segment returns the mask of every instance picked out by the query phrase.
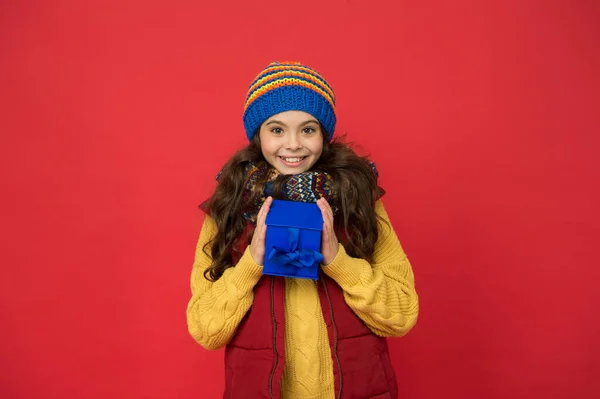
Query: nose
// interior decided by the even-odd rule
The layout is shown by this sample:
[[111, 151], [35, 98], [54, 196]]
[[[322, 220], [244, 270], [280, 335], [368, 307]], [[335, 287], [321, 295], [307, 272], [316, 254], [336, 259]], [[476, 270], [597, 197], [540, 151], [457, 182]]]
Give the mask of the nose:
[[288, 141], [287, 139], [286, 145], [286, 149], [293, 150], [297, 150], [301, 148], [302, 146], [301, 141], [297, 134], [292, 133], [292, 134], [287, 135]]

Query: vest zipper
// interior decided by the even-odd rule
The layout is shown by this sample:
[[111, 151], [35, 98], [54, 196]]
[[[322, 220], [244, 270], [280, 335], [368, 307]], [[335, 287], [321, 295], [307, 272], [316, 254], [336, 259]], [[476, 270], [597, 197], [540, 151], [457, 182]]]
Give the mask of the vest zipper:
[[340, 399], [341, 398], [343, 382], [341, 363], [339, 359], [337, 351], [338, 339], [337, 327], [335, 323], [332, 305], [327, 286], [325, 280], [321, 279], [328, 302], [331, 319], [332, 325], [333, 325], [334, 343], [333, 347], [334, 357], [336, 361], [338, 369], [340, 386], [339, 384], [339, 391], [336, 398]]
[[269, 381], [269, 392], [270, 398], [273, 398], [273, 380], [278, 364], [279, 358], [278, 360], [277, 341], [277, 328], [275, 314], [275, 301], [274, 294], [275, 282], [275, 278], [271, 276], [271, 311], [273, 330], [273, 349], [275, 356], [275, 360]]

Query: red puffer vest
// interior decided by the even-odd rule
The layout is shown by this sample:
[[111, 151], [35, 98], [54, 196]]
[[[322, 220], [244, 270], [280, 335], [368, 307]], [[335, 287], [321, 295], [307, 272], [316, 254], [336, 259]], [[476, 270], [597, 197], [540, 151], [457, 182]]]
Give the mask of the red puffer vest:
[[[284, 366], [284, 298], [285, 282], [283, 277], [263, 276], [255, 287], [253, 304], [239, 326], [235, 336], [225, 349], [225, 371], [226, 383], [224, 399], [280, 399], [280, 383]], [[374, 335], [354, 313], [345, 302], [341, 288], [330, 278], [322, 273], [318, 285], [318, 291], [323, 314], [327, 327], [332, 356], [335, 385], [335, 399], [396, 399], [398, 390], [395, 374], [390, 361], [386, 339]]]

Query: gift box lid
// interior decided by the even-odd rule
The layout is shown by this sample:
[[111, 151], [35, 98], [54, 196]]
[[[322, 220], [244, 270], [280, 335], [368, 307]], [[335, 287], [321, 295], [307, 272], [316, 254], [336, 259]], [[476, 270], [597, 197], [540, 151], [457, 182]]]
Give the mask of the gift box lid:
[[271, 204], [269, 212], [266, 218], [266, 225], [285, 227], [292, 227], [313, 230], [322, 230], [323, 222], [321, 211], [315, 203], [307, 203], [282, 200], [273, 200]]

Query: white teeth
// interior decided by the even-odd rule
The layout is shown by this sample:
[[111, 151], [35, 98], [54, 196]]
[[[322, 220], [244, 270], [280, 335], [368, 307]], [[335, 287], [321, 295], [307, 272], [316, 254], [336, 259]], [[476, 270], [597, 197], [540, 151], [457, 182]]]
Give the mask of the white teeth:
[[299, 162], [304, 158], [282, 158], [286, 161], [284, 162], [293, 163]]

